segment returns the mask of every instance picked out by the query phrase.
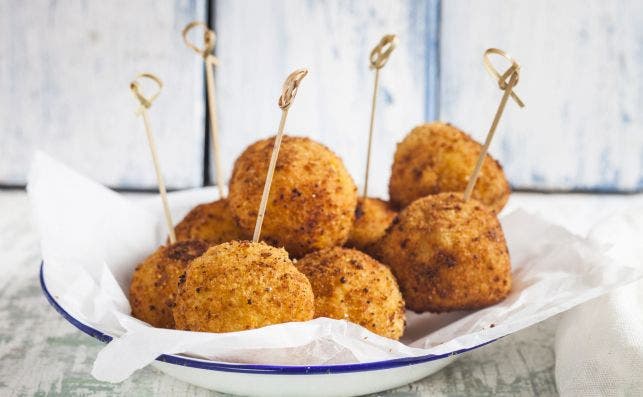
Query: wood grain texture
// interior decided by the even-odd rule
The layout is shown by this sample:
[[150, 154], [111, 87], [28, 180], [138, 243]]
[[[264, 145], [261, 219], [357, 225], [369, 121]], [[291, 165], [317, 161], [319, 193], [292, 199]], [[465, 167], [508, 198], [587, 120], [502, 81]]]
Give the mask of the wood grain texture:
[[217, 69], [217, 86], [219, 97], [221, 141], [224, 155], [225, 175], [229, 175], [234, 160], [246, 146], [255, 141], [275, 133], [281, 115], [276, 103], [283, 81], [292, 70], [302, 67], [309, 67], [309, 74], [303, 81], [288, 117], [285, 133], [293, 135], [307, 135], [325, 144], [341, 156], [358, 186], [362, 185], [366, 159], [366, 147], [374, 73], [369, 68], [369, 52], [384, 34], [393, 33], [399, 35], [399, 45], [382, 71], [374, 132], [373, 155], [369, 186], [371, 195], [386, 197], [391, 162], [396, 143], [415, 125], [421, 122], [429, 111], [427, 85], [431, 41], [427, 41], [430, 27], [429, 22], [437, 2], [410, 1], [328, 2], [279, 0], [270, 2], [221, 0], [216, 2], [217, 55], [222, 63]]
[[481, 2], [468, 0], [442, 3], [441, 56], [441, 118], [460, 126], [480, 140], [484, 139], [501, 96], [500, 90], [482, 68], [482, 54], [487, 47], [498, 47], [510, 52], [522, 65], [520, 81], [516, 90], [528, 106], [523, 110], [509, 103], [496, 135], [491, 151], [503, 164], [512, 184], [518, 187], [538, 189], [563, 189], [630, 190], [643, 189], [643, 74], [643, 3], [635, 0], [608, 2], [572, 0], [563, 2], [552, 0], [533, 2], [496, 0]]
[[11, 0], [0, 2], [0, 183], [23, 185], [34, 148], [39, 148], [64, 161], [76, 169], [108, 185], [123, 187], [155, 187], [155, 177], [141, 120], [133, 114], [137, 105], [128, 88], [129, 82], [141, 71], [152, 71], [164, 80], [165, 89], [150, 111], [166, 181], [170, 187], [185, 187], [201, 185], [204, 131], [203, 78], [202, 60], [185, 48], [179, 32], [188, 21], [205, 18], [205, 0], [184, 0], [169, 2], [116, 0], [104, 2], [89, 2], [42, 0], [26, 2]]
[[[643, 3], [635, 0], [616, 2], [554, 1], [530, 2], [493, 0], [489, 2], [422, 0], [350, 2], [219, 0], [213, 6], [218, 40], [216, 50], [222, 64], [216, 70], [225, 176], [229, 175], [234, 158], [250, 143], [275, 132], [280, 114], [275, 103], [284, 77], [294, 68], [305, 66], [311, 68], [288, 119], [287, 133], [310, 136], [328, 145], [342, 157], [358, 185], [362, 185], [373, 73], [368, 67], [368, 53], [383, 33], [398, 33], [401, 43], [382, 73], [375, 128], [374, 157], [371, 177], [372, 195], [385, 197], [395, 144], [416, 124], [437, 118], [451, 121], [482, 141], [501, 93], [481, 67], [481, 54], [489, 45], [509, 50], [524, 65], [518, 89], [528, 106], [521, 111], [510, 103], [491, 151], [501, 160], [514, 187], [529, 189], [630, 191], [643, 189], [643, 74]], [[184, 24], [193, 19], [205, 19], [206, 0], [74, 2], [8, 0], [0, 3], [0, 184], [24, 184], [33, 149], [40, 148], [105, 184], [126, 188], [154, 188], [155, 181], [140, 120], [132, 113], [136, 105], [126, 86], [139, 70], [156, 71], [167, 85], [151, 112], [167, 183], [175, 189], [202, 184], [205, 125], [202, 60], [184, 47], [179, 34]]]

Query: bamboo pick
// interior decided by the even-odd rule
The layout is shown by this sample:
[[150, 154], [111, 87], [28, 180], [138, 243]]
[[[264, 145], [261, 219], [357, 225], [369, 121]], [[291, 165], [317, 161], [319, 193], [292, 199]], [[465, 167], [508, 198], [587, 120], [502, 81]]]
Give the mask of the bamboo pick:
[[[490, 48], [485, 51], [483, 58], [485, 68], [498, 82], [498, 86], [504, 92], [487, 135], [479, 157], [464, 192], [464, 201], [468, 201], [472, 193], [478, 178], [489, 147], [492, 140], [509, 97], [511, 97], [521, 108], [525, 106], [523, 102], [513, 90], [519, 80], [520, 66], [510, 55], [503, 51], [495, 48]], [[512, 65], [501, 75], [494, 67], [489, 58], [491, 54], [499, 55], [509, 61]]]
[[279, 124], [278, 131], [274, 142], [273, 149], [260, 204], [254, 231], [253, 238], [253, 242], [257, 243], [259, 240], [264, 217], [273, 177], [282, 139], [288, 111], [295, 97], [302, 79], [307, 75], [308, 69], [298, 69], [291, 73], [284, 82], [282, 89], [282, 93], [278, 101], [278, 105], [282, 110], [281, 118]]
[[374, 81], [374, 85], [372, 99], [367, 150], [367, 155], [363, 196], [365, 198], [367, 197], [369, 176], [370, 172], [371, 154], [373, 131], [376, 106], [376, 102], [378, 91], [380, 70], [387, 62], [390, 55], [395, 48], [398, 41], [396, 35], [390, 34], [382, 37], [379, 43], [372, 49], [370, 56], [370, 62], [371, 68], [375, 70]]
[[[156, 76], [150, 73], [141, 73], [130, 84], [130, 89], [139, 102], [141, 104], [135, 113], [142, 116], [149, 146], [154, 166], [166, 222], [169, 234], [170, 243], [176, 243], [176, 238], [168, 202], [167, 193], [163, 177], [161, 171], [159, 158], [154, 138], [152, 133], [148, 110], [151, 106], [153, 101], [157, 98], [161, 91], [163, 84], [161, 80]], [[141, 93], [141, 89], [139, 83], [139, 79], [148, 79], [154, 82], [157, 86], [157, 91], [152, 95], [147, 97]]]
[[[215, 91], [214, 70], [214, 66], [218, 64], [218, 60], [213, 54], [216, 38], [214, 31], [208, 28], [206, 23], [198, 21], [194, 21], [185, 26], [182, 32], [183, 38], [185, 45], [203, 57], [205, 63], [206, 79], [206, 86], [210, 124], [210, 134], [211, 148], [215, 164], [215, 176], [220, 198], [225, 198], [224, 187], [225, 183], [223, 179], [219, 141], [218, 120]], [[189, 40], [188, 35], [191, 30], [201, 26], [204, 30], [204, 48], [198, 47]]]

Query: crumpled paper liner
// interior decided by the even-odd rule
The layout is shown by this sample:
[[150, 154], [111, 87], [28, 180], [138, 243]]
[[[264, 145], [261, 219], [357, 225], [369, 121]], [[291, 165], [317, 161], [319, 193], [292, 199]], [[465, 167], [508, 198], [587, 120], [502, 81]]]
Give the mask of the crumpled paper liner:
[[[512, 261], [513, 289], [504, 301], [482, 310], [438, 315], [407, 312], [407, 331], [400, 342], [384, 338], [348, 321], [320, 318], [306, 322], [280, 324], [246, 331], [220, 334], [158, 329], [131, 317], [126, 293], [134, 267], [162, 243], [166, 236], [159, 197], [130, 200], [78, 174], [42, 153], [37, 152], [29, 178], [28, 190], [40, 236], [48, 286], [65, 310], [81, 321], [115, 338], [98, 355], [92, 373], [99, 380], [120, 382], [162, 354], [183, 354], [222, 362], [285, 365], [319, 365], [360, 363], [431, 354], [442, 354], [473, 347], [520, 330], [641, 277], [640, 271], [614, 263], [602, 253], [607, 249], [525, 212], [519, 210], [501, 218]], [[217, 199], [213, 189], [197, 189], [169, 195], [174, 218], [177, 222], [193, 205]]]

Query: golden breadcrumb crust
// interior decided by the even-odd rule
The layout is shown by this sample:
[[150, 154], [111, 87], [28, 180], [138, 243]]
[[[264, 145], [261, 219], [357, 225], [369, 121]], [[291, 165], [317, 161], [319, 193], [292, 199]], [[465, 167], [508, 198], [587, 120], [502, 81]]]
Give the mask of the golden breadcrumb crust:
[[[279, 154], [263, 224], [261, 239], [274, 246], [283, 247], [294, 257], [301, 257], [310, 252], [329, 247], [341, 245], [345, 243], [353, 223], [357, 197], [355, 184], [345, 168], [340, 158], [326, 147], [307, 138], [284, 136]], [[248, 233], [253, 233], [274, 142], [274, 137], [256, 142], [248, 147], [235, 162], [230, 184], [229, 203], [238, 225]]]
[[346, 246], [355, 248], [370, 254], [372, 245], [382, 238], [390, 224], [397, 214], [386, 201], [380, 199], [359, 197], [355, 213], [355, 221], [351, 230]]
[[390, 270], [385, 266], [362, 252], [352, 249], [335, 247], [312, 253], [297, 262], [296, 267], [307, 276], [311, 283], [315, 297], [315, 317], [324, 317], [347, 320], [360, 325], [382, 336], [398, 339], [402, 336], [405, 326], [405, 305], [397, 283]]
[[476, 200], [463, 201], [460, 193], [441, 193], [416, 200], [399, 214], [377, 247], [378, 255], [382, 262], [390, 266], [399, 283], [408, 308], [417, 312], [442, 312], [465, 309], [477, 309], [494, 304], [504, 299], [511, 289], [511, 270], [508, 250], [500, 223], [493, 212]]
[[[444, 192], [463, 192], [467, 184], [481, 151], [481, 145], [452, 125], [435, 122], [417, 126], [397, 146], [389, 186], [389, 192], [392, 204], [400, 208], [404, 208], [416, 199], [432, 194]], [[483, 163], [479, 178], [471, 196], [493, 209], [497, 213], [503, 208], [509, 196], [510, 188], [500, 164], [488, 154]]]
[[285, 250], [273, 247], [263, 243], [254, 243], [246, 241], [233, 241], [212, 247], [203, 255], [192, 262], [180, 280], [174, 315], [177, 329], [208, 332], [228, 332], [246, 330], [284, 322], [312, 320], [314, 312], [314, 298], [311, 286], [306, 277], [296, 269]]
[[197, 240], [190, 240], [160, 247], [136, 267], [131, 281], [129, 294], [131, 307], [133, 316], [156, 327], [163, 328], [174, 328], [174, 322], [172, 311], [175, 301], [179, 277], [184, 271], [190, 261], [204, 253], [209, 247], [208, 242]]
[[234, 220], [226, 199], [221, 199], [210, 203], [200, 204], [193, 208], [175, 228], [176, 237], [178, 241], [197, 239], [205, 240], [213, 245], [234, 240], [240, 240], [249, 238], [248, 233], [243, 233]]

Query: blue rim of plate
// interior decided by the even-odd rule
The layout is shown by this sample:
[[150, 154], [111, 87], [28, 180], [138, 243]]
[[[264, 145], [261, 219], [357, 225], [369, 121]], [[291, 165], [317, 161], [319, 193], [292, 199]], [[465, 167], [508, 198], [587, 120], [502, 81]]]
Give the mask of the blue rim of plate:
[[[163, 354], [156, 358], [157, 361], [194, 368], [218, 371], [255, 374], [292, 375], [334, 374], [391, 369], [434, 361], [461, 354], [479, 348], [496, 341], [495, 339], [470, 348], [458, 350], [440, 355], [428, 355], [364, 363], [331, 365], [305, 366], [264, 365], [242, 364], [231, 364], [197, 359], [176, 355]], [[106, 343], [111, 341], [112, 337], [86, 324], [75, 318], [61, 307], [49, 291], [44, 280], [44, 260], [40, 267], [39, 276], [41, 288], [48, 301], [59, 314], [79, 330], [100, 341]]]

